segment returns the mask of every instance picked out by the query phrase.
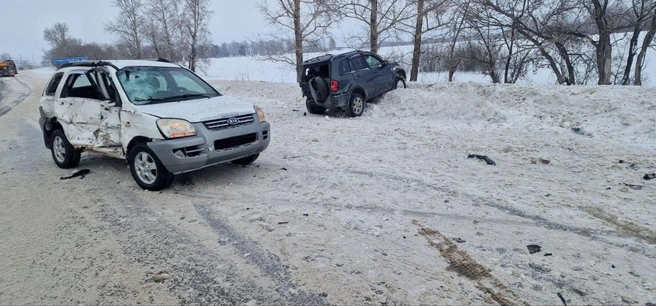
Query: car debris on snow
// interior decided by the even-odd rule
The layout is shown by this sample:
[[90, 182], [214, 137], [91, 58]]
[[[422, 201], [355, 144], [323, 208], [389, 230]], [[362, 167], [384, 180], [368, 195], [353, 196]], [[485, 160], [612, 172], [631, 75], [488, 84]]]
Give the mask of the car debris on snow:
[[83, 179], [85, 176], [86, 175], [91, 172], [90, 169], [80, 169], [78, 170], [74, 170], [70, 176], [62, 177], [60, 177], [60, 180], [64, 180], [69, 179], [80, 176], [80, 179]]
[[541, 251], [541, 246], [534, 244], [529, 244], [531, 245], [527, 245], [528, 250], [530, 254], [533, 254]]
[[477, 158], [485, 161], [488, 165], [492, 165], [496, 166], [496, 163], [488, 157], [485, 155], [471, 154], [466, 157], [468, 158]]
[[636, 190], [641, 190], [643, 186], [641, 185], [636, 185], [624, 183], [623, 184], [631, 189]]

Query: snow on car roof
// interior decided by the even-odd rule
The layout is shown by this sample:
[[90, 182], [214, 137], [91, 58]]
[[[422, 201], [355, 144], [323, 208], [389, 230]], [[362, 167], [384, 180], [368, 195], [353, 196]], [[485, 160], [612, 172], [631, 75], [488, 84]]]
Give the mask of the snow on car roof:
[[144, 66], [167, 67], [181, 67], [178, 65], [173, 63], [154, 60], [111, 60], [107, 61], [115, 66], [120, 69], [125, 67], [134, 66]]
[[121, 69], [125, 67], [139, 66], [162, 67], [181, 67], [178, 65], [170, 62], [158, 60], [108, 60], [106, 61], [100, 60], [96, 61], [84, 61], [71, 63], [62, 65], [63, 66], [59, 68], [77, 67], [100, 66], [104, 66], [106, 65], [113, 66], [118, 69]]

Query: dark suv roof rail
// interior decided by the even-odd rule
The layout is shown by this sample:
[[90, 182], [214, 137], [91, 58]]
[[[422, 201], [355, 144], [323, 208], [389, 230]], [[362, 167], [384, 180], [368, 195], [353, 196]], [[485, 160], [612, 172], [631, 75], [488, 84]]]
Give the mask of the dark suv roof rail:
[[119, 70], [118, 67], [117, 67], [109, 62], [105, 61], [83, 61], [79, 62], [73, 62], [64, 64], [58, 67], [61, 69], [61, 68], [72, 67], [90, 67], [109, 66], [115, 68], [113, 69]]

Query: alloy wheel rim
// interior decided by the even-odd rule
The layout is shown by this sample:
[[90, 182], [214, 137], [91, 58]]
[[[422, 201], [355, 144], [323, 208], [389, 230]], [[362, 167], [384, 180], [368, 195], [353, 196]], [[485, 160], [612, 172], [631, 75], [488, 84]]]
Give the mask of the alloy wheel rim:
[[54, 140], [53, 149], [55, 157], [58, 162], [62, 163], [65, 161], [66, 155], [64, 144], [62, 139], [58, 136], [56, 136]]
[[357, 97], [356, 97], [353, 102], [353, 105], [352, 109], [354, 113], [359, 114], [362, 112], [363, 108], [363, 101], [361, 98]]
[[141, 181], [147, 184], [153, 184], [157, 177], [157, 167], [155, 162], [152, 156], [145, 152], [141, 152], [136, 155], [134, 162], [134, 165], [137, 175]]

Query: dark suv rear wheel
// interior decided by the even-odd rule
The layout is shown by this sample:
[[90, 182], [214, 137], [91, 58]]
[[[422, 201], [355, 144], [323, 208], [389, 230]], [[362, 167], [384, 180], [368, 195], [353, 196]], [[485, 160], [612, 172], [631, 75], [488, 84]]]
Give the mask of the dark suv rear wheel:
[[364, 98], [361, 94], [355, 93], [353, 93], [351, 97], [350, 101], [347, 107], [346, 112], [349, 116], [354, 117], [361, 116], [364, 110], [366, 104]]
[[306, 100], [306, 107], [309, 113], [314, 114], [323, 114], [326, 112], [326, 108], [323, 107], [318, 105], [314, 102], [314, 100], [309, 97]]

